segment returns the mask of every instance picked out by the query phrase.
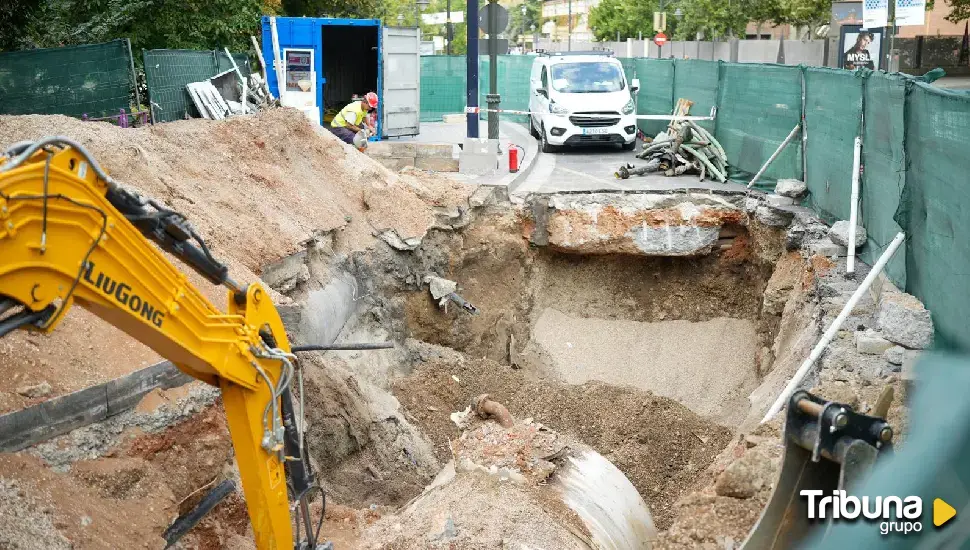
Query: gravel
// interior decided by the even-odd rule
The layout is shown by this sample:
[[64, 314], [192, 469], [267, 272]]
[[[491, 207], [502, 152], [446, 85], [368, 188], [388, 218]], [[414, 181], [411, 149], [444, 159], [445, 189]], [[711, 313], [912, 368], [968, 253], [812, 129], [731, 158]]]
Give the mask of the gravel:
[[40, 548], [48, 550], [68, 550], [73, 547], [68, 540], [58, 532], [52, 522], [51, 517], [30, 495], [30, 490], [16, 480], [10, 480], [0, 477], [0, 548], [7, 550], [32, 550]]

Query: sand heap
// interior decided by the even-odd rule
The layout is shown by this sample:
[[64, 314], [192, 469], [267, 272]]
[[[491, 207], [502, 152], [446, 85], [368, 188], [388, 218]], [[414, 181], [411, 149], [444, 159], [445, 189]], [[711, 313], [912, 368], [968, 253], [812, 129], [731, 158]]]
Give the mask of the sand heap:
[[[472, 188], [440, 176], [414, 172], [395, 174], [335, 138], [332, 134], [312, 125], [299, 111], [283, 108], [221, 121], [193, 119], [128, 130], [100, 122], [87, 122], [64, 116], [0, 116], [0, 146], [61, 134], [81, 142], [114, 178], [186, 215], [219, 258], [229, 264], [234, 279], [244, 282], [254, 281], [262, 266], [298, 250], [299, 244], [319, 232], [332, 232], [338, 253], [367, 248], [381, 233], [390, 232], [404, 240], [419, 238], [435, 223], [435, 209], [466, 205]], [[33, 402], [117, 377], [159, 360], [158, 355], [77, 307], [53, 336], [43, 337], [18, 332], [0, 341], [0, 368], [18, 375], [0, 382], [0, 412], [18, 409]], [[225, 292], [191, 274], [190, 279], [220, 307], [224, 307]], [[48, 382], [52, 391], [29, 392], [37, 397], [25, 398], [15, 390], [41, 385]]]

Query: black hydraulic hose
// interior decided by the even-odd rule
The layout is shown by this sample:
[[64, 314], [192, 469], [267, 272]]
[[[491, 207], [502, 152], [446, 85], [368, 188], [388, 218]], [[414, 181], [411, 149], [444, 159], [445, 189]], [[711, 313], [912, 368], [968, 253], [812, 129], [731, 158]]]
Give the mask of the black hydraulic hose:
[[17, 300], [11, 298], [3, 297], [0, 300], [0, 317], [7, 311], [11, 308], [19, 304]]
[[57, 308], [52, 304], [41, 310], [36, 312], [25, 309], [0, 321], [0, 338], [11, 332], [23, 326], [41, 321], [45, 321], [53, 315]]
[[344, 350], [348, 351], [353, 350], [367, 350], [390, 349], [394, 348], [394, 342], [379, 342], [375, 343], [339, 343], [327, 345], [323, 345], [315, 344], [311, 345], [293, 346], [290, 352], [327, 351]]
[[235, 490], [235, 483], [231, 480], [225, 480], [207, 493], [194, 509], [183, 515], [178, 517], [162, 535], [167, 542], [166, 549], [171, 547], [206, 516], [213, 508]]

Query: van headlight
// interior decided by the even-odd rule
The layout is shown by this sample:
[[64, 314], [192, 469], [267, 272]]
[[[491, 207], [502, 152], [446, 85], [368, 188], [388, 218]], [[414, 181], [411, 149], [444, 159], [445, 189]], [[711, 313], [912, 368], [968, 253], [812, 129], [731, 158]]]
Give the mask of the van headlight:
[[622, 109], [622, 114], [627, 115], [631, 114], [635, 111], [635, 107], [634, 103], [632, 99], [630, 99], [625, 105]]
[[560, 105], [554, 102], [550, 102], [549, 109], [550, 113], [558, 115], [569, 115], [569, 110], [565, 107]]

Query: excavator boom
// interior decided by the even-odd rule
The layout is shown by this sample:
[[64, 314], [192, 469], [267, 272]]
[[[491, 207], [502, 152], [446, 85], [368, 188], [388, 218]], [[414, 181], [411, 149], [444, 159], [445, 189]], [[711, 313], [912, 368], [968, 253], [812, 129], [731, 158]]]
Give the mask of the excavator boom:
[[[46, 138], [37, 142], [15, 144], [0, 160], [0, 315], [19, 306], [19, 311], [0, 319], [0, 337], [15, 328], [51, 332], [74, 304], [80, 305], [143, 343], [193, 377], [221, 388], [226, 415], [258, 549], [294, 549], [288, 483], [299, 499], [307, 494], [309, 470], [302, 447], [301, 425], [294, 417], [288, 386], [297, 374], [282, 321], [268, 293], [258, 282], [243, 288], [228, 277], [228, 268], [213, 258], [204, 242], [181, 215], [124, 188], [109, 177], [83, 147], [67, 138]], [[221, 313], [158, 248], [177, 257], [212, 282], [227, 286], [227, 310]]]

